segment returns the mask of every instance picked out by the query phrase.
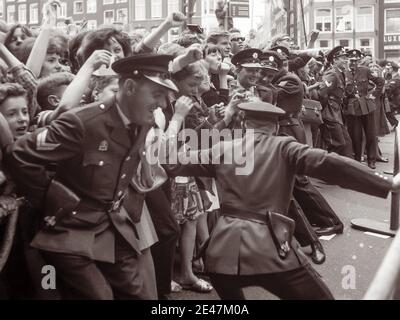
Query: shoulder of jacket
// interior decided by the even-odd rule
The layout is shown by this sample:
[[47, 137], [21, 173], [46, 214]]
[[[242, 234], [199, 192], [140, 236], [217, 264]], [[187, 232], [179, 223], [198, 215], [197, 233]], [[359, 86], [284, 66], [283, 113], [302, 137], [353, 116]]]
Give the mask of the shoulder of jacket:
[[114, 105], [111, 101], [107, 101], [103, 102], [97, 102], [78, 108], [72, 110], [73, 113], [83, 122], [85, 122], [104, 114], [109, 112], [110, 110]]

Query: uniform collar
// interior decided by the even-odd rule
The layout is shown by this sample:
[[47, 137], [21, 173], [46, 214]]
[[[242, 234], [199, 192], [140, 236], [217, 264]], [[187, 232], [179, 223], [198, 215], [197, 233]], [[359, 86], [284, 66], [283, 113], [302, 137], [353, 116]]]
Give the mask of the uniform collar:
[[117, 111], [122, 121], [125, 126], [125, 127], [129, 129], [131, 124], [131, 122], [130, 121], [122, 111], [119, 105], [116, 100], [116, 102], [115, 103]]

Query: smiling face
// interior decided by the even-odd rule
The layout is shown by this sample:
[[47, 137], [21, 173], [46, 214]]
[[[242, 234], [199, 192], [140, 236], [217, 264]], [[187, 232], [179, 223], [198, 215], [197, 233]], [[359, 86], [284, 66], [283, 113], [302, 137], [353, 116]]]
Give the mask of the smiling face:
[[28, 130], [29, 126], [29, 122], [28, 103], [26, 96], [19, 96], [15, 97], [10, 97], [5, 100], [0, 106], [0, 111], [8, 122], [10, 128], [13, 135], [14, 139], [16, 139], [26, 134]]
[[146, 79], [135, 80], [131, 79], [125, 79], [120, 87], [117, 96], [117, 100], [124, 114], [129, 118], [131, 122], [139, 126], [150, 125], [154, 125], [155, 123], [154, 111], [158, 108], [165, 109], [169, 90], [166, 88]]
[[65, 59], [60, 56], [60, 55], [56, 53], [46, 54], [46, 58], [43, 64], [40, 76], [42, 78], [46, 77], [55, 73], [66, 71], [68, 71], [67, 67], [65, 64]]
[[257, 68], [251, 68], [239, 67], [238, 72], [237, 79], [240, 85], [246, 89], [248, 89], [253, 86], [256, 85], [259, 79], [260, 75], [259, 69]]

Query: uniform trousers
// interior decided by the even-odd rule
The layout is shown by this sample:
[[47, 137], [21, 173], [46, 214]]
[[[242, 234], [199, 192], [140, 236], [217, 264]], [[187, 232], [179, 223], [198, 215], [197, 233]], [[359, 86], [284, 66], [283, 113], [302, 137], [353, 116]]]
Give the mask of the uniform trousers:
[[363, 154], [363, 129], [365, 134], [366, 140], [366, 148], [368, 159], [368, 161], [376, 162], [377, 154], [376, 138], [377, 136], [376, 130], [375, 111], [368, 114], [361, 116], [356, 116], [348, 115], [347, 118], [348, 131], [352, 140], [354, 153], [355, 153], [355, 160], [360, 162]]
[[347, 128], [343, 125], [339, 123], [330, 121], [324, 119], [324, 124], [320, 126], [321, 131], [321, 135], [322, 141], [326, 148], [327, 152], [334, 152], [342, 156], [354, 159], [353, 153], [352, 142], [349, 134]]
[[334, 300], [331, 292], [318, 273], [309, 264], [300, 268], [291, 271], [268, 274], [243, 276], [237, 275], [209, 274], [213, 286], [222, 300], [245, 300], [243, 288], [252, 286], [261, 287], [283, 300]]
[[296, 176], [295, 184], [293, 194], [295, 198], [301, 205], [301, 207], [310, 223], [319, 227], [330, 227], [334, 226], [339, 225], [344, 228], [343, 224], [332, 208], [318, 190], [311, 182], [309, 178], [305, 176]]
[[[60, 292], [63, 299], [106, 300], [154, 300], [157, 298], [156, 294], [154, 268], [151, 259], [150, 251], [145, 251], [143, 255], [138, 255], [119, 233], [115, 231], [115, 264], [110, 263], [95, 261], [87, 257], [79, 256], [71, 254], [67, 254], [42, 251], [44, 257], [47, 263], [53, 266], [56, 271], [56, 280], [57, 288]], [[154, 289], [148, 290], [149, 284], [144, 281], [153, 283]], [[148, 279], [149, 274], [153, 273], [152, 279]]]
[[155, 269], [157, 284], [158, 295], [159, 299], [164, 299], [167, 294], [171, 293], [171, 287], [177, 242], [180, 234], [180, 228], [175, 219], [171, 210], [171, 202], [166, 193], [164, 187], [146, 194], [146, 203], [154, 225], [159, 241], [158, 243], [152, 246], [151, 250], [153, 257]]

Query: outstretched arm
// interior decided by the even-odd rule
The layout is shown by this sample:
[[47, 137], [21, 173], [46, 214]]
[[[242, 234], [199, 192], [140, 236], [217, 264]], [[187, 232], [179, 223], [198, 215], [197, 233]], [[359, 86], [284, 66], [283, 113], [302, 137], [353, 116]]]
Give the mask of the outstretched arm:
[[35, 42], [27, 62], [26, 65], [32, 71], [36, 78], [39, 78], [42, 68], [44, 62], [46, 58], [47, 51], [51, 32], [56, 25], [56, 9], [48, 3], [45, 3], [43, 10], [44, 18], [41, 30]]

